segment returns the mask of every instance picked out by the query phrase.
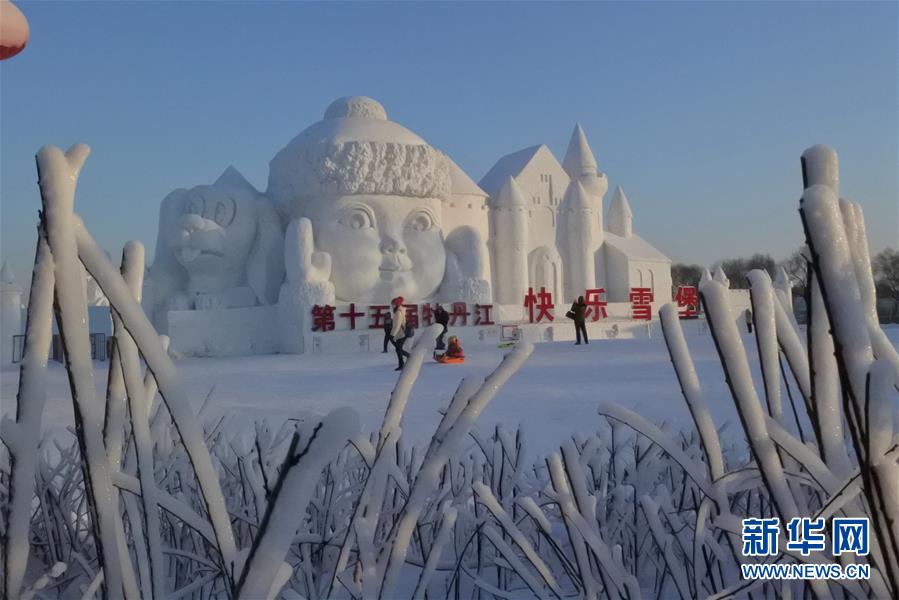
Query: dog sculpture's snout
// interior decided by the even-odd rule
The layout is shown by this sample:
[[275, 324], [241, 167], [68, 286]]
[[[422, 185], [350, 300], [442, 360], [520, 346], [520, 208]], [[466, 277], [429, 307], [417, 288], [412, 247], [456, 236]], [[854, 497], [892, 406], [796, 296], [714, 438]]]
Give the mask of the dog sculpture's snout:
[[180, 219], [179, 223], [181, 230], [188, 233], [188, 234], [199, 231], [206, 231], [210, 229], [219, 227], [216, 224], [196, 214], [185, 214]]
[[[188, 253], [181, 258], [192, 260], [202, 252], [208, 253], [220, 256], [223, 254], [223, 247], [225, 243], [225, 230], [215, 222], [196, 214], [185, 214], [178, 220], [177, 246], [181, 248], [182, 254]], [[189, 250], [196, 250], [196, 253], [186, 252]]]

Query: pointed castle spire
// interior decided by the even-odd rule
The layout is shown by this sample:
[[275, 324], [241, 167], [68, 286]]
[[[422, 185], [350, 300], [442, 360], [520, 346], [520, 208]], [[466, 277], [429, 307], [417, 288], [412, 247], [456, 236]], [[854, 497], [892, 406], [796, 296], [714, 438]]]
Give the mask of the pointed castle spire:
[[526, 206], [524, 195], [514, 178], [510, 176], [503, 185], [496, 197], [492, 202], [492, 206], [498, 208], [505, 208], [519, 206]]
[[573, 180], [569, 186], [564, 201], [567, 210], [576, 211], [583, 209], [594, 209], [596, 208], [592, 199], [583, 186], [580, 181]]
[[716, 269], [713, 276], [713, 280], [723, 285], [728, 288], [730, 287], [730, 281], [726, 275], [721, 265], [719, 264]]
[[776, 277], [773, 283], [773, 288], [786, 292], [792, 289], [793, 284], [786, 272], [783, 266], [780, 266], [777, 271]]
[[774, 289], [781, 294], [782, 298], [787, 304], [788, 308], [792, 311], [793, 305], [792, 288], [793, 284], [790, 278], [786, 272], [783, 266], [778, 268], [776, 277], [773, 283]]
[[578, 179], [583, 175], [597, 175], [598, 166], [597, 162], [589, 145], [585, 134], [580, 124], [576, 124], [570, 140], [566, 154], [563, 161], [563, 168], [572, 180]]
[[617, 186], [612, 200], [609, 207], [607, 220], [609, 232], [624, 238], [630, 237], [633, 233], [632, 214], [627, 198], [621, 186]]

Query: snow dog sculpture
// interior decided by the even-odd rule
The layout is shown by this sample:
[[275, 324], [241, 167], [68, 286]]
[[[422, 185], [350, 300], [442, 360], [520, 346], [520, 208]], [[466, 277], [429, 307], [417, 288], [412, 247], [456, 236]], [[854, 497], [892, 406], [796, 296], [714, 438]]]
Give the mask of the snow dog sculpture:
[[203, 310], [272, 304], [276, 303], [284, 272], [283, 236], [280, 219], [272, 204], [252, 187], [233, 167], [229, 167], [214, 184], [173, 191], [162, 201], [155, 259], [150, 270], [145, 305], [155, 313], [164, 310]]

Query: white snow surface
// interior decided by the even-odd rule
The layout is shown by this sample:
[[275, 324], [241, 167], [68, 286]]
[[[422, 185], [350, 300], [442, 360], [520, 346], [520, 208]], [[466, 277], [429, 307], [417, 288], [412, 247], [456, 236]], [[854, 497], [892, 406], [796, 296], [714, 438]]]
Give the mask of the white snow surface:
[[[531, 357], [480, 415], [475, 428], [488, 433], [498, 423], [508, 430], [522, 425], [532, 458], [552, 452], [574, 434], [598, 430], [602, 425], [597, 410], [601, 403], [616, 403], [632, 409], [655, 423], [667, 422], [679, 429], [694, 429], [663, 341], [661, 335], [651, 339], [595, 341], [585, 347], [566, 342], [537, 344]], [[254, 421], [266, 420], [273, 424], [311, 414], [319, 417], [340, 406], [350, 406], [358, 412], [364, 432], [378, 431], [397, 377], [394, 353], [387, 354], [307, 355], [276, 355], [234, 358], [194, 358], [175, 361], [182, 382], [196, 411], [212, 388], [210, 404], [200, 417], [205, 423], [226, 415], [230, 427], [250, 429]], [[466, 349], [466, 363], [459, 365], [440, 365], [426, 358], [412, 392], [401, 424], [405, 443], [425, 444], [434, 432], [445, 409], [463, 377], [472, 376], [481, 381], [499, 364], [506, 350], [472, 346]], [[738, 430], [739, 424], [710, 335], [688, 335], [686, 339], [716, 427], [727, 421]], [[47, 403], [43, 420], [44, 430], [67, 437], [65, 428], [73, 424], [72, 405], [63, 365], [51, 361], [48, 368]], [[4, 415], [13, 413], [19, 370], [6, 365], [0, 373], [0, 404]], [[763, 389], [754, 340], [742, 330], [741, 335], [751, 362], [756, 389]], [[883, 328], [892, 345], [899, 348], [899, 325]], [[99, 390], [105, 383], [105, 377], [94, 378]], [[94, 363], [105, 372], [106, 363]], [[733, 438], [724, 431], [722, 441]]]

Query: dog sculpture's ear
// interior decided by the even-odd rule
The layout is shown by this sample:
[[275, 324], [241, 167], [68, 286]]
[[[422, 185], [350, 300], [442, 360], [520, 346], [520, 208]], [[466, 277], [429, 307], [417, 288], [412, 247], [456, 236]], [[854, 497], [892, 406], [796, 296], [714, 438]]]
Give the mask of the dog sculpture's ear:
[[284, 237], [280, 218], [271, 202], [266, 197], [257, 197], [257, 228], [256, 237], [247, 262], [247, 282], [256, 295], [260, 304], [269, 305], [277, 303], [281, 285], [284, 279], [285, 270], [284, 263]]
[[175, 258], [173, 246], [178, 230], [178, 220], [181, 216], [188, 191], [184, 189], [177, 189], [164, 198], [160, 206], [159, 221], [154, 260], [147, 273], [143, 301], [144, 309], [155, 324], [155, 313], [163, 302], [173, 294], [185, 290], [187, 282], [187, 273]]

